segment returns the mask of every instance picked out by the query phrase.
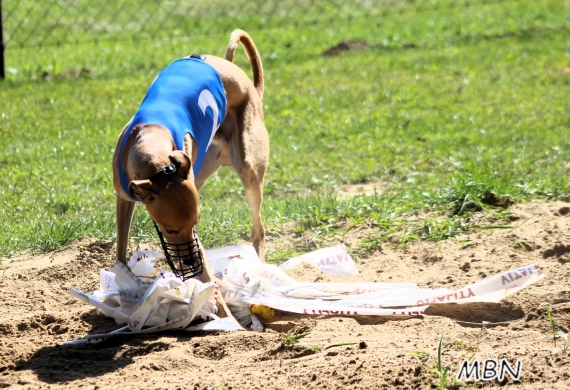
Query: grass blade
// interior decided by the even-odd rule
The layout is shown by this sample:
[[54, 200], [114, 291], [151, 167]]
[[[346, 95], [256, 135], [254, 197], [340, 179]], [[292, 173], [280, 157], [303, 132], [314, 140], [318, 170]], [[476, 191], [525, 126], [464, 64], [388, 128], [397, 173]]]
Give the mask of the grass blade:
[[330, 348], [337, 347], [341, 346], [350, 345], [356, 344], [356, 342], [340, 342], [342, 343], [333, 344], [326, 347], [325, 350]]

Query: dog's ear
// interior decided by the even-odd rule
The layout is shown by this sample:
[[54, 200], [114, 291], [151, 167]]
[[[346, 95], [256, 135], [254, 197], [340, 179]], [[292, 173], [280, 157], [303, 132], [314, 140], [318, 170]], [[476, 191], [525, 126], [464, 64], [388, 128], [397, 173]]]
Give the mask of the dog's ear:
[[184, 179], [188, 179], [189, 171], [192, 165], [190, 157], [185, 153], [179, 150], [174, 150], [169, 156], [169, 158], [174, 165], [176, 166], [177, 170], [177, 174]]
[[130, 182], [128, 187], [129, 195], [133, 198], [137, 198], [146, 204], [150, 203], [153, 201], [156, 194], [153, 190], [151, 181], [147, 179], [148, 180], [135, 180]]

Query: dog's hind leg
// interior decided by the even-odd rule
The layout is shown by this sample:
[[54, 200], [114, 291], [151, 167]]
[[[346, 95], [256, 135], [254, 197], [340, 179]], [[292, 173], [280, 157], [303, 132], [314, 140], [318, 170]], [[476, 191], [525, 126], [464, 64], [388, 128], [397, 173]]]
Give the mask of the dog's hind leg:
[[[244, 184], [246, 192], [246, 196], [253, 220], [252, 234], [253, 240], [253, 245], [258, 255], [262, 262], [265, 262], [265, 232], [261, 217], [261, 210], [263, 195], [263, 173], [260, 178], [259, 173], [252, 170], [246, 170], [242, 180]], [[250, 184], [245, 185], [246, 181]]]
[[230, 151], [230, 160], [233, 167], [238, 174], [245, 188], [247, 201], [250, 209], [253, 221], [252, 235], [253, 237], [253, 245], [260, 259], [265, 263], [265, 232], [261, 217], [261, 210], [263, 198], [264, 178], [268, 162], [269, 154], [269, 139], [267, 131], [261, 119], [253, 119], [245, 122], [252, 127], [246, 131], [241, 131], [241, 137], [234, 137]]
[[130, 229], [134, 212], [135, 202], [126, 200], [117, 195], [116, 207], [117, 237], [117, 260], [125, 264], [127, 263], [127, 249]]

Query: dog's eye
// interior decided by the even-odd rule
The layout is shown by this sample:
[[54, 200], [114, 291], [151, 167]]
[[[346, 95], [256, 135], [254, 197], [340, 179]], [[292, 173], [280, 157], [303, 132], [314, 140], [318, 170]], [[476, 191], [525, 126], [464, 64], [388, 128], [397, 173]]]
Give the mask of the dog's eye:
[[148, 197], [149, 202], [153, 202], [155, 199], [155, 197], [151, 196]]

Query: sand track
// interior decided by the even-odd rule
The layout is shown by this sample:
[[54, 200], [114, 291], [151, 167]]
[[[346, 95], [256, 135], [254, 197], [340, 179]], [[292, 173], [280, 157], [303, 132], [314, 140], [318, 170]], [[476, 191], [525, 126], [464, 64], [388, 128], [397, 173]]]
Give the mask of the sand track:
[[[550, 303], [557, 328], [570, 334], [570, 209], [567, 203], [556, 202], [547, 204], [526, 204], [511, 207], [517, 216], [514, 229], [483, 230], [443, 242], [418, 242], [405, 249], [382, 249], [366, 255], [353, 256], [362, 275], [341, 280], [350, 281], [415, 282], [421, 287], [461, 287], [504, 270], [535, 263], [547, 274], [546, 278], [497, 304], [440, 305], [430, 307], [425, 318], [342, 317], [336, 316], [303, 316], [279, 312], [266, 324], [266, 332], [207, 333], [193, 334], [182, 331], [112, 339], [96, 345], [60, 346], [61, 342], [91, 334], [111, 331], [119, 327], [111, 319], [97, 315], [94, 309], [71, 297], [69, 292], [72, 287], [88, 292], [98, 289], [98, 271], [114, 263], [113, 248], [109, 243], [83, 241], [57, 252], [35, 257], [26, 255], [2, 261], [4, 276], [0, 283], [0, 388], [177, 389], [424, 389], [438, 380], [433, 376], [434, 360], [422, 362], [425, 355], [412, 354], [412, 350], [423, 350], [436, 357], [440, 335], [445, 332], [443, 362], [455, 375], [463, 359], [473, 355], [477, 360], [506, 358], [512, 365], [519, 359], [523, 363], [521, 380], [514, 383], [509, 376], [505, 381], [469, 382], [472, 387], [502, 387], [524, 389], [570, 388], [570, 351], [553, 356], [552, 332], [542, 302]], [[342, 279], [323, 275], [308, 265], [299, 265], [288, 273], [298, 280], [337, 281]], [[309, 333], [301, 342], [283, 347], [281, 342], [286, 332]], [[366, 231], [349, 232], [345, 239], [355, 245]], [[482, 321], [502, 324], [481, 326]], [[563, 341], [558, 339], [557, 346], [562, 350]], [[269, 241], [269, 250], [277, 244]]]

